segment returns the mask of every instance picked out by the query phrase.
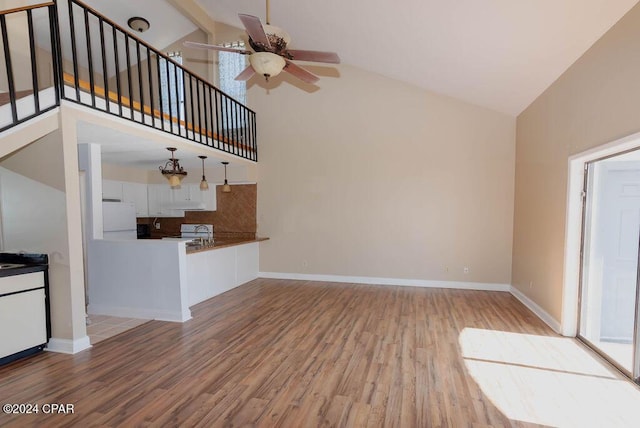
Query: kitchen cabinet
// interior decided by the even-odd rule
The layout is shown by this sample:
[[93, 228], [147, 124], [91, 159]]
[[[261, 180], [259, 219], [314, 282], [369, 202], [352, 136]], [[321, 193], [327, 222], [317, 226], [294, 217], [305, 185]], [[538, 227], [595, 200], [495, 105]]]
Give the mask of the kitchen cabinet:
[[214, 185], [209, 190], [205, 191], [200, 190], [199, 183], [197, 184], [183, 184], [180, 189], [176, 189], [172, 190], [172, 197], [171, 204], [175, 206], [180, 206], [181, 204], [188, 209], [188, 207], [198, 207], [198, 209], [203, 209], [209, 211], [216, 211], [216, 193]]
[[109, 180], [103, 180], [102, 185], [102, 199], [109, 199], [113, 200], [122, 201], [123, 199], [123, 184], [121, 181]]
[[123, 202], [129, 202], [134, 204], [136, 209], [136, 217], [149, 217], [148, 196], [148, 185], [144, 183], [122, 182], [122, 198]]
[[44, 271], [0, 277], [0, 363], [9, 362], [21, 355], [29, 354], [42, 349], [47, 342], [49, 337], [48, 331], [46, 281]]
[[180, 217], [184, 216], [184, 211], [169, 208], [173, 200], [173, 190], [166, 184], [151, 184], [147, 186], [148, 192], [148, 212], [149, 216], [158, 217]]

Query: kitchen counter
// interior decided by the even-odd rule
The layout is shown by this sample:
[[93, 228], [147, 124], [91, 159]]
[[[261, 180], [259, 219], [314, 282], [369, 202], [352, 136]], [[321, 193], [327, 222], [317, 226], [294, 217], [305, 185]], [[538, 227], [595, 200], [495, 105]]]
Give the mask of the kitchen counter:
[[197, 245], [187, 245], [186, 250], [187, 254], [190, 254], [219, 249], [234, 246], [252, 243], [265, 241], [269, 239], [268, 237], [257, 237], [253, 239], [219, 239], [215, 240], [213, 244]]
[[36, 272], [46, 271], [48, 267], [47, 265], [48, 261], [45, 256], [32, 254], [24, 254], [0, 253], [0, 277], [5, 277]]

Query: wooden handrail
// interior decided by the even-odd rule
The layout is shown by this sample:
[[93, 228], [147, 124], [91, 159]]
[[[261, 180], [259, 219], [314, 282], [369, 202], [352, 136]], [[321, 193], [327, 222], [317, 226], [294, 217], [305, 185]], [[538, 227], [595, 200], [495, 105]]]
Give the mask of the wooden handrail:
[[[119, 101], [117, 94], [112, 91], [108, 91], [108, 99], [124, 106], [133, 106], [133, 110], [152, 116], [158, 119], [170, 121], [184, 127], [188, 130], [224, 143], [235, 146], [246, 151], [253, 151], [253, 149], [245, 144], [217, 134], [211, 131], [202, 131], [201, 128], [172, 116], [166, 113], [162, 113], [156, 109], [152, 110], [149, 106], [140, 104], [139, 102], [130, 100], [129, 98], [121, 95]], [[85, 80], [78, 79], [78, 85], [80, 89], [86, 92], [91, 92], [91, 84]], [[68, 84], [75, 87], [75, 77], [71, 74], [64, 72], [63, 77], [64, 83]], [[104, 88], [94, 85], [93, 90], [94, 94], [106, 100]]]
[[48, 1], [50, 2], [46, 2], [25, 6], [8, 9], [0, 10], [0, 15], [9, 14], [17, 12], [25, 11], [43, 7], [51, 6], [55, 4], [53, 1]]

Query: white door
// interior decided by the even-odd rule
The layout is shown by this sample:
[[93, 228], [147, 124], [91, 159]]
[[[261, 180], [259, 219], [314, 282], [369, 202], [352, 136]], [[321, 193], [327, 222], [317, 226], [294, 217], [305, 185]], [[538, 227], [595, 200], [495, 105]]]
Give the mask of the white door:
[[585, 205], [585, 221], [583, 235], [583, 264], [581, 290], [580, 336], [631, 376], [635, 370], [634, 353], [637, 345], [634, 337], [638, 320], [636, 309], [638, 294], [638, 264], [640, 233], [640, 153], [633, 152], [589, 163]]
[[[600, 340], [624, 343], [632, 343], [634, 331], [635, 303], [640, 217], [640, 169], [635, 165], [609, 165], [604, 175], [602, 193], [604, 206], [602, 226], [602, 279], [603, 283], [602, 296], [602, 316], [600, 330]], [[629, 170], [625, 166], [633, 166]]]

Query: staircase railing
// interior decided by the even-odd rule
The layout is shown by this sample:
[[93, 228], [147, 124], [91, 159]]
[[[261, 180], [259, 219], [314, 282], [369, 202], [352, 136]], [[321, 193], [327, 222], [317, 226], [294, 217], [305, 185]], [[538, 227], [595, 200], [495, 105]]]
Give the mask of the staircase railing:
[[[91, 8], [76, 0], [61, 0], [54, 6], [46, 6], [49, 22], [49, 44], [54, 95], [56, 104], [45, 108], [54, 108], [62, 99], [92, 108], [244, 158], [257, 161], [256, 126], [255, 112], [235, 100], [177, 62]], [[20, 91], [12, 81], [13, 74], [7, 78], [8, 95], [12, 108], [12, 122], [0, 131], [41, 113], [43, 109], [38, 99], [41, 91], [32, 90], [36, 111], [30, 116], [21, 115], [18, 108]], [[35, 45], [45, 37], [34, 37], [32, 23], [27, 23], [31, 50], [43, 50]], [[10, 56], [4, 55], [8, 59], [6, 69], [14, 72]], [[3, 43], [6, 39], [4, 19], [1, 19]], [[34, 76], [33, 89], [42, 87]], [[12, 13], [27, 13], [27, 21], [31, 20], [28, 10]]]
[[[52, 1], [28, 7], [0, 11], [0, 35], [2, 43], [0, 58], [0, 132], [4, 131], [59, 106], [60, 101], [59, 85], [56, 85], [59, 57], [56, 53], [57, 29], [56, 8]], [[49, 24], [41, 25], [42, 21]]]

